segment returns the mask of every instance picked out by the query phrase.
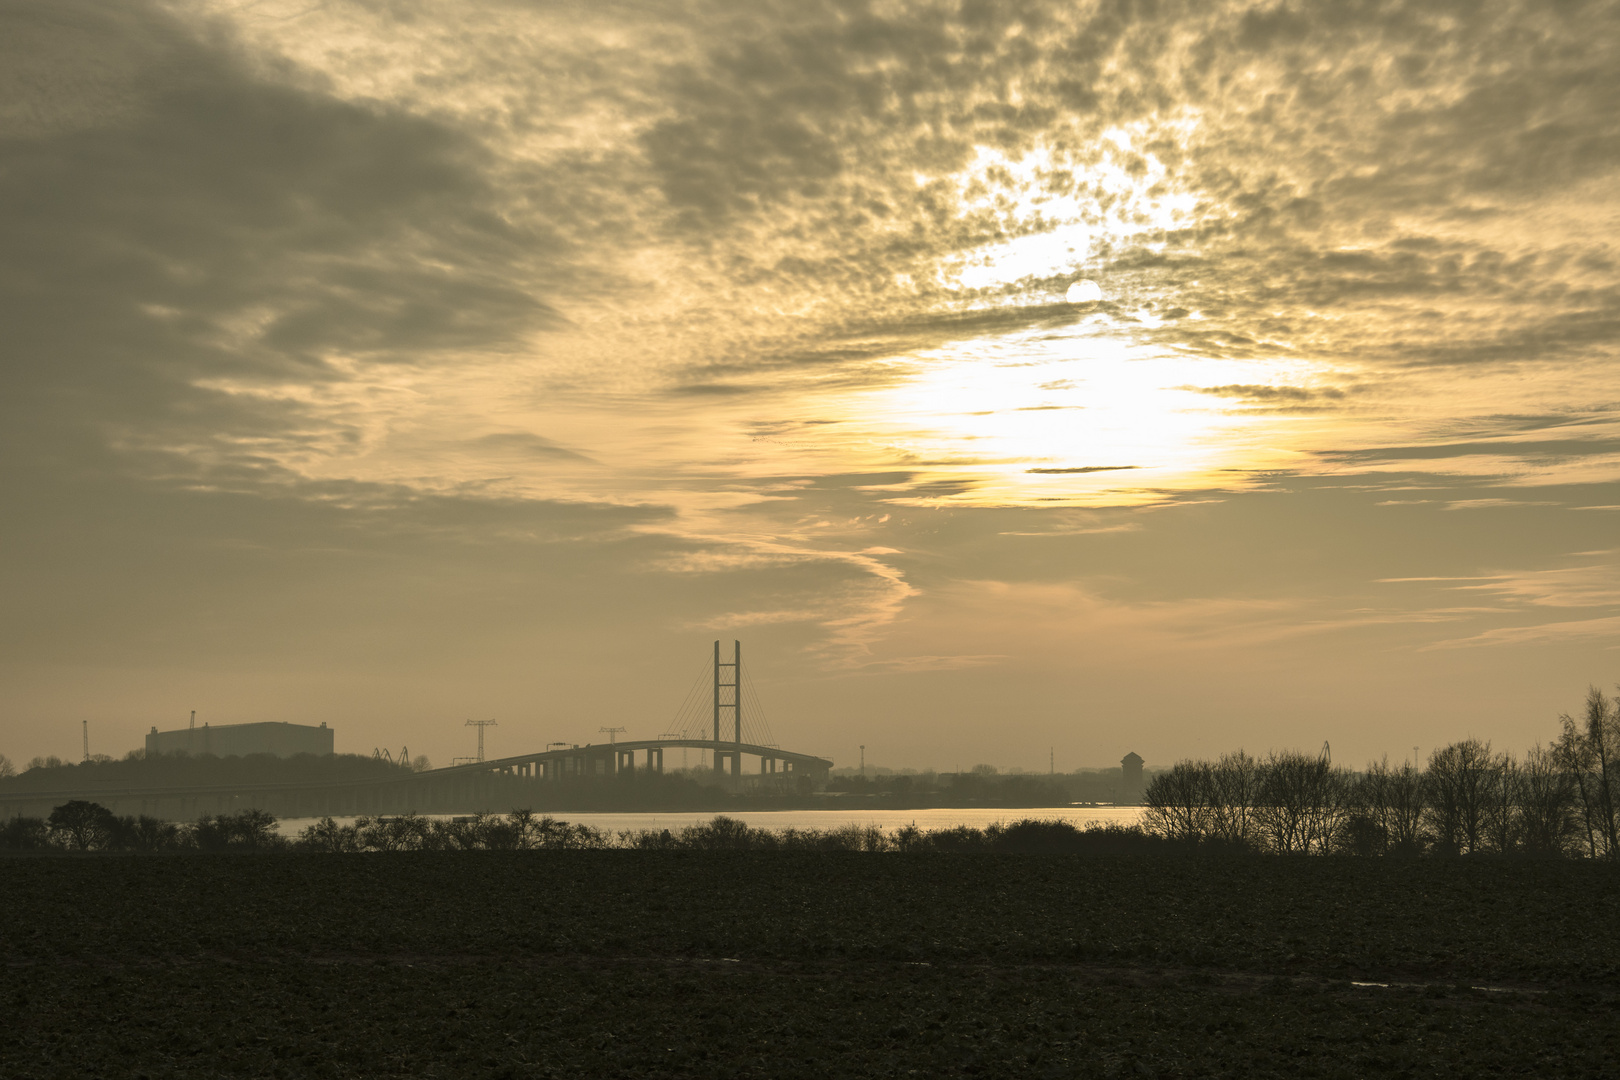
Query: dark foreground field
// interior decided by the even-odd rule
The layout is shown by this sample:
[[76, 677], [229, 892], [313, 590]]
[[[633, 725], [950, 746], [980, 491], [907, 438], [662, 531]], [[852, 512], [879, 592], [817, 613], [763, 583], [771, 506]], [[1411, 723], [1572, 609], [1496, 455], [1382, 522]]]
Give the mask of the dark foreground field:
[[1620, 1072], [1620, 868], [1582, 863], [774, 853], [605, 852], [21, 858], [0, 861], [0, 1076], [20, 1077], [319, 1076], [734, 1076], [830, 1078], [864, 1076], [1613, 1076]]

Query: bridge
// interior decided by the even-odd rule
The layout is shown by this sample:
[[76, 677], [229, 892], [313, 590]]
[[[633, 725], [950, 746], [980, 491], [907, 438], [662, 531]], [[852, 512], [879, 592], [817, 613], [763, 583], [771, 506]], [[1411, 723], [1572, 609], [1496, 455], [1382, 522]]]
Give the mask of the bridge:
[[[743, 677], [740, 642], [734, 641], [731, 660], [724, 659], [718, 640], [714, 643], [712, 669], [706, 668], [702, 682], [712, 679], [712, 696], [703, 702], [690, 692], [671, 725], [675, 730], [652, 740], [578, 746], [486, 761], [482, 760], [433, 771], [440, 776], [462, 770], [546, 780], [635, 775], [637, 752], [646, 755], [641, 769], [660, 774], [664, 772], [664, 751], [671, 748], [696, 749], [709, 755], [714, 773], [736, 787], [745, 782], [744, 756], [758, 758], [760, 778], [808, 776], [813, 783], [824, 784], [833, 763], [827, 759], [779, 749], [761, 720], [762, 737], [745, 738], [744, 698], [746, 685]], [[705, 736], [704, 730], [712, 716], [712, 731]], [[730, 740], [721, 739], [729, 727]]]
[[[456, 776], [490, 774], [549, 781], [577, 778], [630, 777], [638, 771], [664, 774], [664, 752], [669, 749], [695, 749], [712, 756], [714, 771], [738, 786], [752, 775], [765, 779], [807, 776], [813, 783], [824, 784], [833, 763], [819, 757], [746, 742], [664, 736], [658, 739], [585, 745], [452, 766], [416, 774], [420, 778], [447, 778]], [[744, 756], [759, 759], [758, 774], [745, 773]], [[643, 764], [638, 767], [635, 760], [638, 753], [644, 755]]]
[[669, 733], [655, 739], [566, 746], [553, 743], [546, 750], [373, 779], [261, 784], [161, 786], [133, 784], [88, 784], [69, 790], [0, 790], [0, 821], [17, 815], [46, 816], [53, 807], [75, 798], [99, 802], [117, 814], [143, 814], [171, 820], [193, 820], [202, 815], [261, 808], [283, 818], [501, 810], [524, 806], [542, 809], [561, 800], [612, 810], [637, 790], [633, 780], [664, 776], [668, 750], [697, 751], [717, 786], [736, 793], [806, 795], [825, 786], [833, 762], [776, 746], [760, 719], [760, 731], [746, 731], [740, 644], [735, 642], [730, 661], [724, 660], [716, 641], [712, 676], [706, 671], [702, 682], [712, 684], [713, 695], [703, 695], [698, 709], [690, 692]]

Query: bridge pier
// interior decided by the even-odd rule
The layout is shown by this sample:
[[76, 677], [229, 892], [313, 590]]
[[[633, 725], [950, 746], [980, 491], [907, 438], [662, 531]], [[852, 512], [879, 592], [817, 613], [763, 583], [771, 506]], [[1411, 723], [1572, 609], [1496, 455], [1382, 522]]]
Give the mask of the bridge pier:
[[647, 748], [647, 758], [646, 767], [649, 772], [655, 772], [661, 775], [663, 772], [663, 752], [662, 748]]

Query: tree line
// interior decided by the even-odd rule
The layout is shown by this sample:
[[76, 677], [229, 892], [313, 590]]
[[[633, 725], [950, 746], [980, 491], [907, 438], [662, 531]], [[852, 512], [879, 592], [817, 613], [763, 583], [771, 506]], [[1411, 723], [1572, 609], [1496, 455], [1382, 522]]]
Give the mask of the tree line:
[[1258, 759], [1239, 749], [1216, 760], [1185, 760], [1153, 778], [1144, 795], [1144, 828], [1169, 839], [1286, 854], [1484, 854], [1620, 858], [1620, 703], [1592, 688], [1581, 716], [1562, 715], [1560, 733], [1550, 746], [1535, 746], [1521, 757], [1492, 750], [1489, 742], [1471, 738], [1432, 751], [1424, 767], [1378, 761], [1358, 773], [1333, 765], [1328, 756], [1282, 750]]
[[1029, 819], [977, 828], [966, 826], [927, 830], [911, 825], [892, 830], [852, 824], [832, 829], [760, 828], [723, 815], [675, 830], [622, 830], [614, 833], [521, 809], [508, 814], [481, 813], [448, 819], [416, 815], [363, 816], [346, 825], [328, 816], [309, 825], [292, 838], [281, 834], [275, 817], [259, 809], [203, 817], [182, 825], [144, 817], [117, 817], [101, 805], [77, 799], [56, 808], [47, 819], [18, 817], [0, 826], [0, 850], [44, 852], [309, 852], [332, 853], [505, 850], [765, 851], [816, 851], [1059, 852], [1120, 853], [1179, 849], [1186, 846], [1133, 826], [1095, 825], [1082, 829], [1068, 822]]
[[237, 850], [268, 851], [286, 846], [274, 816], [262, 810], [247, 810], [232, 814], [205, 815], [190, 823], [175, 823], [147, 816], [118, 816], [102, 805], [84, 800], [72, 800], [53, 809], [47, 818], [18, 816], [0, 825], [0, 850], [23, 851], [77, 851], [154, 852], [183, 850], [216, 851]]
[[319, 755], [304, 753], [284, 757], [266, 753], [220, 757], [210, 754], [191, 754], [181, 751], [148, 756], [143, 749], [135, 749], [120, 759], [98, 754], [78, 763], [66, 762], [57, 757], [35, 757], [20, 771], [0, 753], [0, 786], [9, 791], [52, 790], [93, 790], [99, 786], [126, 785], [146, 786], [233, 785], [287, 784], [379, 780], [422, 771], [432, 766], [424, 755], [407, 764], [376, 755], [339, 754]]

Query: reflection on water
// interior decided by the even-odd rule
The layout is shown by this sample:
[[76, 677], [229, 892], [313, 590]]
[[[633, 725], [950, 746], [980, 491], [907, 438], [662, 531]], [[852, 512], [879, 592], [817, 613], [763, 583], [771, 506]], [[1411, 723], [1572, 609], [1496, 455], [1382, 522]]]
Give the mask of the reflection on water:
[[[854, 809], [755, 811], [724, 811], [724, 815], [756, 827], [779, 830], [788, 828], [830, 830], [851, 824], [878, 827], [888, 831], [912, 824], [923, 830], [952, 828], [958, 826], [981, 828], [996, 822], [1011, 822], [1027, 818], [1068, 821], [1082, 828], [1089, 824], [1136, 824], [1141, 820], [1141, 807], [1083, 807], [1063, 806], [1032, 808], [942, 808], [906, 810]], [[572, 823], [589, 825], [611, 835], [621, 831], [664, 830], [675, 831], [712, 820], [718, 812], [619, 813], [609, 812], [559, 812], [548, 815]], [[280, 821], [279, 829], [290, 838], [319, 819], [300, 818]], [[427, 817], [447, 820], [456, 815], [423, 815]], [[336, 819], [339, 824], [353, 824], [353, 817]]]

